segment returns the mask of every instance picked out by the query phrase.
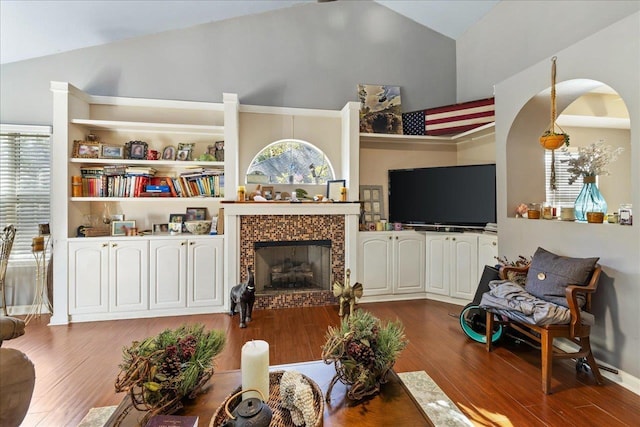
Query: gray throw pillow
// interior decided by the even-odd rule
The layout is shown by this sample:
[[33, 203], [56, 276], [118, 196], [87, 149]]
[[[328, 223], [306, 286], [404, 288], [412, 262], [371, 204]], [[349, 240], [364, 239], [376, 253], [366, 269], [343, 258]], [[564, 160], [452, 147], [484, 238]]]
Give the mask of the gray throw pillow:
[[[536, 297], [567, 307], [568, 305], [565, 294], [565, 290], [568, 285], [587, 285], [597, 262], [600, 258], [571, 258], [554, 254], [539, 247], [534, 254], [527, 276], [525, 290]], [[584, 304], [585, 300], [579, 296], [578, 301], [581, 308]]]

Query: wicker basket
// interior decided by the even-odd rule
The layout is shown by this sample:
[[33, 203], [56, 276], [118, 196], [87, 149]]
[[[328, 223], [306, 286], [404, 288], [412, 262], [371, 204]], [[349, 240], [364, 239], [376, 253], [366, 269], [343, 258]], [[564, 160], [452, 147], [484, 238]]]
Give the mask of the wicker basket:
[[[269, 379], [269, 396], [267, 404], [271, 409], [273, 414], [270, 427], [295, 427], [288, 410], [282, 407], [280, 397], [280, 381], [282, 376], [285, 371], [276, 371], [270, 372]], [[311, 379], [302, 374], [303, 377], [311, 386], [314, 398], [314, 408], [316, 416], [314, 425], [306, 427], [320, 427], [323, 423], [324, 403], [323, 394], [319, 386]], [[224, 408], [226, 402], [242, 389], [239, 387], [228, 395], [214, 414], [209, 424], [209, 427], [220, 427], [228, 418]], [[229, 404], [229, 410], [232, 411], [241, 401], [241, 395], [234, 398]]]

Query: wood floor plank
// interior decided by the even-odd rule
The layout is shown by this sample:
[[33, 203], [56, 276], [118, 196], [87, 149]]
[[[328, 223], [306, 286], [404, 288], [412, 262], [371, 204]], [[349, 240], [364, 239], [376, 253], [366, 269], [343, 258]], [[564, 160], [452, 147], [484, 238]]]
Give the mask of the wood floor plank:
[[[457, 316], [462, 307], [426, 299], [399, 302], [359, 304], [359, 308], [366, 309], [384, 320], [400, 320], [405, 327], [409, 344], [395, 365], [395, 371], [402, 372], [424, 370], [477, 426], [577, 426], [590, 425], [633, 426], [640, 415], [640, 396], [606, 379], [604, 386], [596, 386], [590, 373], [576, 373], [574, 362], [567, 360], [554, 362], [552, 384], [554, 393], [547, 396], [542, 393], [539, 352], [524, 344], [499, 343], [493, 352], [487, 353], [483, 344], [471, 341], [460, 330]], [[175, 328], [185, 323], [202, 322], [206, 327], [223, 330], [227, 338], [227, 345], [215, 361], [216, 371], [239, 369], [242, 344], [251, 339], [263, 339], [270, 343], [270, 361], [272, 365], [319, 359], [328, 327], [339, 323], [337, 306], [256, 311], [247, 328], [240, 329], [238, 315], [218, 314], [80, 323], [64, 326], [47, 326], [48, 319], [44, 316], [29, 323], [26, 336], [3, 342], [3, 346], [21, 349], [33, 361], [36, 368], [36, 385], [31, 405], [22, 427], [76, 426], [92, 407], [116, 405], [123, 396], [114, 392], [114, 383], [119, 371], [123, 347], [168, 328]], [[200, 426], [206, 426], [209, 420], [200, 420]]]

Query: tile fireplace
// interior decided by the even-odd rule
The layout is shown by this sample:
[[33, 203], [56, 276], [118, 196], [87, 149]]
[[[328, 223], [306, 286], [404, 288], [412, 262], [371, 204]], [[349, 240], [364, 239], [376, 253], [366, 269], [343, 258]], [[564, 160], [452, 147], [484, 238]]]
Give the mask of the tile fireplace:
[[[346, 268], [350, 268], [353, 274], [357, 259], [355, 255], [359, 213], [359, 203], [334, 204], [330, 203], [257, 203], [224, 203], [226, 255], [228, 255], [226, 266], [238, 265], [236, 271], [227, 268], [226, 275], [234, 284], [246, 281], [248, 267], [253, 266], [256, 273], [256, 309], [327, 305], [337, 303], [330, 289], [335, 281], [343, 282]], [[265, 249], [270, 249], [271, 254], [265, 255]]]

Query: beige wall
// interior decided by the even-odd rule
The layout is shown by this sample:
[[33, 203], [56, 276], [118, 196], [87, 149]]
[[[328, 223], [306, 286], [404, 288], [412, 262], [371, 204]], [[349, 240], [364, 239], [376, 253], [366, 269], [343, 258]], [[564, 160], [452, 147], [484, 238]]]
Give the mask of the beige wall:
[[[239, 181], [242, 186], [246, 181], [246, 173], [255, 156], [268, 145], [276, 141], [287, 139], [296, 139], [305, 141], [312, 144], [324, 152], [333, 168], [336, 179], [340, 179], [343, 175], [341, 168], [341, 118], [338, 112], [327, 114], [327, 117], [314, 117], [303, 115], [304, 110], [287, 109], [283, 110], [274, 109], [274, 113], [240, 112], [239, 153]], [[317, 194], [324, 194], [326, 190], [326, 185], [319, 186], [307, 185], [275, 185], [273, 190], [290, 192], [298, 188], [304, 188], [310, 195]], [[250, 192], [256, 188], [253, 184], [246, 189]]]
[[[360, 155], [360, 185], [383, 185], [385, 219], [388, 218], [388, 170], [421, 167], [456, 165], [456, 148], [454, 144], [446, 145], [420, 145], [399, 143], [383, 144], [376, 143], [372, 144], [361, 144]], [[416, 188], [416, 197], [420, 197], [419, 188]]]

